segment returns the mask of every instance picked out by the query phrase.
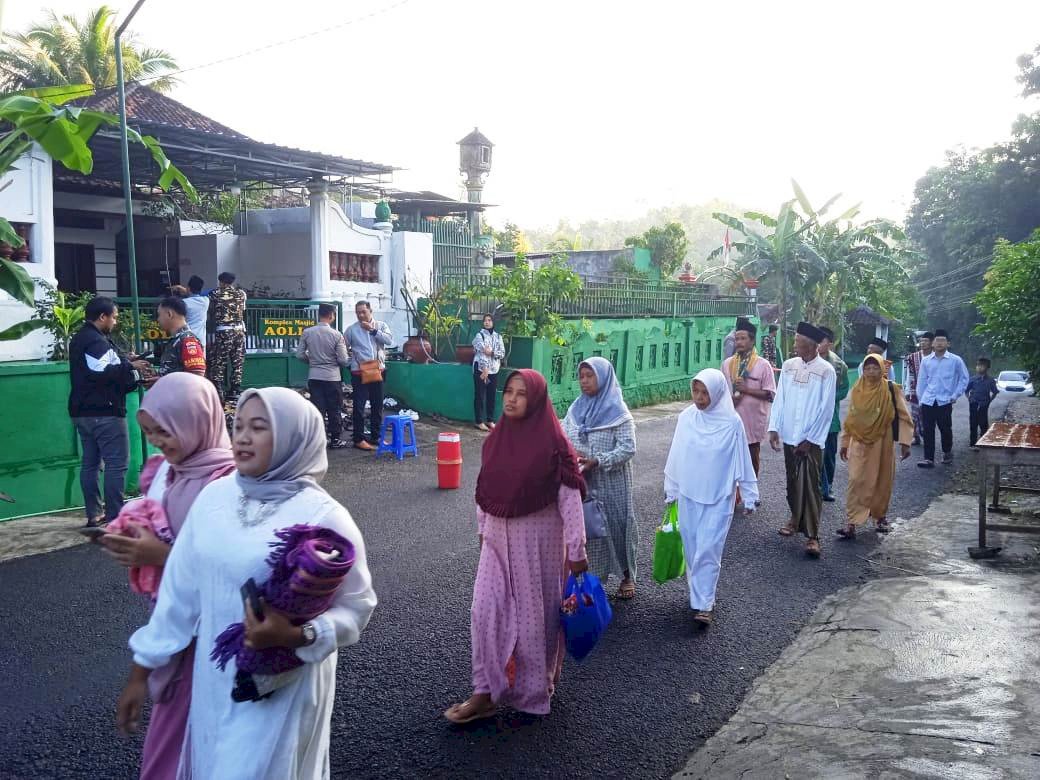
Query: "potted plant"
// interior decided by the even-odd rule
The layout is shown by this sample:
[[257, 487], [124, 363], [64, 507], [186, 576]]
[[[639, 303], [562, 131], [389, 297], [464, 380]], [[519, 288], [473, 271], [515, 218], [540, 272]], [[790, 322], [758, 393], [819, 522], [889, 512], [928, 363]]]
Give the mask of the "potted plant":
[[84, 319], [86, 305], [93, 296], [89, 291], [76, 294], [66, 294], [41, 279], [40, 284], [46, 288], [46, 293], [43, 299], [36, 302], [36, 313], [35, 318], [43, 323], [42, 327], [49, 331], [54, 337], [54, 341], [50, 358], [57, 361], [69, 360], [69, 344], [72, 336]]
[[503, 335], [507, 343], [507, 362], [515, 338], [545, 339], [554, 345], [561, 346], [574, 339], [577, 333], [588, 331], [589, 322], [583, 319], [578, 326], [570, 325], [556, 309], [559, 305], [574, 302], [583, 288], [581, 277], [567, 266], [565, 253], [553, 255], [549, 262], [536, 269], [530, 267], [522, 253], [517, 253], [515, 267], [494, 266], [486, 282], [476, 285], [466, 293], [470, 301], [487, 300], [495, 302], [495, 312], [504, 318]]
[[401, 350], [411, 363], [426, 364], [433, 360], [433, 348], [426, 336], [425, 329], [425, 319], [415, 302], [411, 290], [403, 286], [400, 290], [407, 310], [411, 316], [413, 324], [417, 331], [416, 335], [410, 335], [402, 345]]

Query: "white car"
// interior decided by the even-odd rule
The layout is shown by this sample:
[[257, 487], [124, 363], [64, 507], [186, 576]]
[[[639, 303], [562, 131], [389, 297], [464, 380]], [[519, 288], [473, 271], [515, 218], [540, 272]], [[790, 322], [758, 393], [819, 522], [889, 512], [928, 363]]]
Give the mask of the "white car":
[[998, 376], [996, 382], [998, 389], [1005, 392], [1020, 393], [1029, 396], [1033, 395], [1034, 390], [1032, 385], [1029, 381], [1029, 373], [1024, 371], [1013, 371], [1001, 371]]

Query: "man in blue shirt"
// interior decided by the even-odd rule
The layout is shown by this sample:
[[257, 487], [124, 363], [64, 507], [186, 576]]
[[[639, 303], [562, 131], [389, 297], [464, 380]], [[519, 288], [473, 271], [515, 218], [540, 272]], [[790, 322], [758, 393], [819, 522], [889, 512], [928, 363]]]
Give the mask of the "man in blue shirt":
[[969, 426], [970, 444], [972, 449], [977, 449], [975, 445], [980, 435], [984, 435], [989, 428], [988, 413], [988, 408], [991, 402], [999, 393], [995, 379], [988, 374], [991, 363], [990, 358], [981, 357], [977, 359], [976, 374], [970, 379], [965, 393], [969, 401]]
[[933, 353], [923, 360], [917, 386], [921, 409], [925, 459], [917, 464], [922, 468], [934, 468], [935, 444], [935, 426], [939, 427], [944, 464], [952, 464], [952, 410], [954, 402], [967, 390], [969, 378], [966, 366], [961, 358], [948, 350], [949, 344], [947, 331], [937, 328], [932, 344]]

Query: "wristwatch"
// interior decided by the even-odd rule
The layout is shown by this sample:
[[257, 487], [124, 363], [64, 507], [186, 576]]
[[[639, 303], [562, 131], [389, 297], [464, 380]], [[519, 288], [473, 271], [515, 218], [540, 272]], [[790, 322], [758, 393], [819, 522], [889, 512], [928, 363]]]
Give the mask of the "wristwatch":
[[308, 622], [301, 626], [301, 630], [304, 642], [304, 646], [310, 646], [316, 641], [317, 635], [316, 629], [312, 623]]

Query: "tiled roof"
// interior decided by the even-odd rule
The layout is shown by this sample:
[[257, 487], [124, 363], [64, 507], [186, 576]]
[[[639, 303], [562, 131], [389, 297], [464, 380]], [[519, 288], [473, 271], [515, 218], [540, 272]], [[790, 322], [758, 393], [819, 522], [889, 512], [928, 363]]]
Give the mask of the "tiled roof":
[[[145, 85], [131, 84], [127, 86], [126, 104], [128, 117], [133, 120], [199, 131], [239, 140], [251, 140], [246, 136], [224, 125]], [[81, 107], [112, 113], [118, 113], [118, 91], [113, 87], [97, 91], [93, 96], [77, 102]]]
[[458, 145], [467, 144], [479, 144], [491, 147], [495, 145], [475, 127], [474, 130], [458, 142], [457, 143]]
[[846, 316], [847, 320], [852, 324], [859, 325], [877, 325], [890, 326], [896, 322], [875, 312], [868, 306], [862, 305], [848, 312]]

